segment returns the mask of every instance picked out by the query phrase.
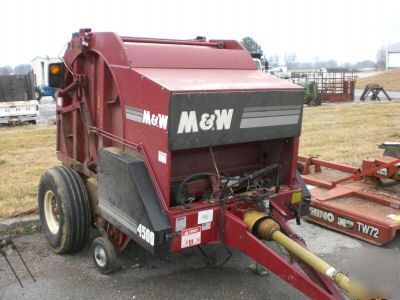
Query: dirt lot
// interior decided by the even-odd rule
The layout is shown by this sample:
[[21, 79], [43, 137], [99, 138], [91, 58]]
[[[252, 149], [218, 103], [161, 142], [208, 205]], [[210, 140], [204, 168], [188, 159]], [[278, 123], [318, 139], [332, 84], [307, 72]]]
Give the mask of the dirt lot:
[[[400, 139], [400, 102], [382, 102], [378, 103], [368, 102], [360, 104], [351, 103], [338, 105], [331, 105], [312, 108], [305, 108], [300, 151], [301, 155], [311, 155], [339, 162], [358, 165], [363, 158], [370, 156], [382, 156], [382, 151], [376, 146], [383, 141]], [[0, 128], [0, 218], [14, 216], [26, 213], [31, 213], [36, 210], [36, 201], [37, 185], [42, 172], [58, 163], [55, 154], [55, 126], [23, 126], [19, 127]]]

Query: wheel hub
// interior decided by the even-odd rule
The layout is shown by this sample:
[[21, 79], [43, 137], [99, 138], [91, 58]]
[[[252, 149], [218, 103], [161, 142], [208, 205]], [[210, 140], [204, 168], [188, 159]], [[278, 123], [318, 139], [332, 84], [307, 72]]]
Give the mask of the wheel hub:
[[95, 252], [94, 254], [96, 262], [100, 267], [104, 267], [106, 264], [106, 259], [107, 261], [105, 250], [100, 246], [96, 246], [95, 248]]
[[45, 215], [46, 223], [49, 229], [52, 234], [57, 234], [59, 230], [60, 225], [59, 222], [59, 211], [54, 193], [50, 190], [48, 190], [45, 195], [44, 200], [44, 211]]

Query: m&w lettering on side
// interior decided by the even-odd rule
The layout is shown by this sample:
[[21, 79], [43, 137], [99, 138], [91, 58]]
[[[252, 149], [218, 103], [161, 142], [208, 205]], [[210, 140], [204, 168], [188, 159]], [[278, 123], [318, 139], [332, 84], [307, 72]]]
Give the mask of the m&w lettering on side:
[[132, 121], [160, 128], [166, 130], [167, 128], [168, 120], [168, 116], [163, 114], [157, 113], [159, 114], [153, 113], [150, 112], [150, 111], [137, 108], [129, 106], [126, 106], [125, 109], [126, 114], [126, 118]]
[[179, 134], [184, 133], [199, 132], [199, 130], [203, 131], [212, 130], [226, 130], [230, 129], [234, 109], [224, 109], [220, 110], [214, 110], [214, 113], [203, 113], [198, 119], [196, 111], [182, 111], [181, 114], [177, 132]]
[[152, 114], [150, 111], [144, 110], [142, 122], [145, 124], [161, 128], [161, 129], [165, 129], [167, 128], [168, 116], [161, 114]]

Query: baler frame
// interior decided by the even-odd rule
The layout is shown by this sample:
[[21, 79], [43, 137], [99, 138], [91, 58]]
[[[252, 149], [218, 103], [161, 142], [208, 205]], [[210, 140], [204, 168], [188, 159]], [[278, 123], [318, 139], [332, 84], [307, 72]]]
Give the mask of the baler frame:
[[[115, 248], [122, 252], [131, 239], [153, 254], [169, 251], [179, 251], [187, 247], [219, 242], [238, 249], [254, 259], [306, 295], [315, 299], [342, 299], [343, 295], [336, 285], [351, 295], [365, 295], [351, 286], [347, 277], [308, 251], [303, 240], [293, 232], [287, 222], [294, 218], [299, 222], [310, 201], [305, 185], [297, 173], [297, 160], [303, 103], [303, 91], [299, 87], [256, 70], [250, 54], [236, 41], [195, 39], [189, 41], [122, 37], [112, 33], [93, 33], [88, 29], [82, 29], [72, 37], [64, 57], [65, 73], [57, 94], [57, 156], [64, 166], [51, 169], [42, 175], [38, 193], [39, 209], [44, 227], [44, 233], [56, 253], [67, 253], [79, 250], [84, 244], [88, 234], [88, 223], [93, 223], [103, 236], [93, 241], [94, 260], [101, 271], [110, 272], [115, 270]], [[51, 234], [46, 226], [46, 212], [42, 208], [48, 192], [52, 192], [56, 203], [52, 212], [60, 222], [58, 232]], [[184, 184], [186, 179], [205, 172], [205, 179], [184, 188], [193, 189], [181, 202], [173, 192], [173, 184]], [[273, 240], [284, 246], [306, 275], [278, 255], [260, 239]], [[248, 188], [257, 180], [262, 180], [260, 187]], [[183, 80], [186, 76], [195, 76], [194, 83]], [[68, 212], [79, 226], [64, 217]], [[152, 53], [158, 53], [156, 61], [150, 59]], [[70, 232], [64, 233], [66, 224], [72, 228]], [[231, 148], [237, 151], [235, 160], [228, 160], [234, 157]], [[201, 198], [195, 194], [203, 186]], [[71, 239], [64, 240], [64, 234], [71, 234]]]

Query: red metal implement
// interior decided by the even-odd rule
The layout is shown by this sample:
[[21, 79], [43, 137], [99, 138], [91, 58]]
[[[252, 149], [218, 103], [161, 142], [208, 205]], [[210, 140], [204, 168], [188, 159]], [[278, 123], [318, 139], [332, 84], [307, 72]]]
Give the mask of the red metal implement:
[[378, 245], [385, 244], [393, 239], [400, 228], [400, 189], [396, 186], [382, 187], [379, 183], [378, 179], [389, 179], [395, 174], [400, 160], [396, 158], [388, 157], [364, 160], [361, 169], [354, 167], [338, 164], [313, 158], [299, 157], [299, 162], [304, 164], [303, 178], [312, 195], [312, 205], [310, 209], [310, 214], [306, 219], [329, 228]]

